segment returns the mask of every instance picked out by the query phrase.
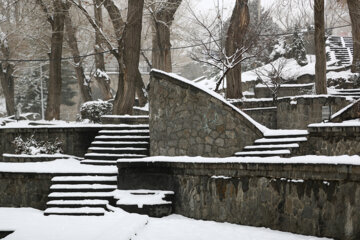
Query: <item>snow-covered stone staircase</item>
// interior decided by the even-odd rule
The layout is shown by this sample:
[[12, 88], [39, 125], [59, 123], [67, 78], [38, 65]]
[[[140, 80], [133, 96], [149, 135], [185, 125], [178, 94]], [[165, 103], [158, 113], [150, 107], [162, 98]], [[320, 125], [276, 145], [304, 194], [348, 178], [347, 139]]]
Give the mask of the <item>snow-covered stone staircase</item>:
[[352, 61], [353, 51], [353, 45], [352, 38], [350, 37], [328, 36], [330, 37], [327, 39], [327, 43], [329, 47], [327, 49], [327, 54], [331, 61], [339, 61], [341, 65], [350, 65]]
[[334, 91], [330, 93], [331, 95], [336, 96], [347, 96], [351, 97], [360, 98], [360, 89], [335, 89]]
[[81, 174], [83, 175], [60, 176], [53, 177], [51, 181], [52, 183], [48, 197], [47, 208], [44, 212], [44, 215], [86, 215], [101, 216], [105, 214], [111, 201], [114, 201], [113, 192], [117, 187], [117, 175], [113, 174]]
[[264, 138], [259, 139], [255, 140], [254, 145], [244, 147], [244, 149], [240, 152], [235, 153], [235, 156], [242, 157], [268, 157], [273, 156], [288, 157], [293, 156], [297, 153], [301, 143], [307, 141], [307, 137], [308, 133], [306, 130], [302, 131], [303, 130], [271, 130], [270, 134], [264, 136]]
[[116, 127], [111, 128], [107, 128], [99, 131], [98, 135], [91, 144], [88, 150], [84, 157], [85, 159], [80, 163], [84, 164], [105, 165], [115, 165], [117, 159], [124, 158], [140, 158], [149, 156], [149, 124], [121, 124]]

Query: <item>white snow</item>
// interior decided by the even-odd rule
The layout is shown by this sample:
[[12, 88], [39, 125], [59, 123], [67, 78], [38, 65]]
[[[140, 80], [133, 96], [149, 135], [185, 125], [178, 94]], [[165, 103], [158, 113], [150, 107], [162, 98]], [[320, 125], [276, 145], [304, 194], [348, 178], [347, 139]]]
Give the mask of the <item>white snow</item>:
[[75, 182], [77, 181], [82, 182], [86, 181], [90, 182], [97, 181], [117, 181], [117, 176], [57, 176], [52, 178], [52, 181], [56, 181], [59, 182], [63, 181], [64, 182], [68, 181]]
[[259, 123], [254, 120], [248, 115], [233, 105], [223, 98], [220, 94], [216, 93], [213, 91], [206, 88], [202, 88], [201, 86], [196, 83], [192, 81], [177, 75], [177, 74], [172, 73], [168, 73], [160, 70], [154, 69], [150, 70], [153, 72], [157, 72], [170, 77], [174, 79], [188, 84], [203, 91], [222, 102], [237, 112], [245, 118], [251, 123], [260, 131], [263, 133], [267, 131], [269, 129], [268, 128]]
[[173, 215], [162, 218], [151, 218], [145, 215], [131, 214], [125, 212], [119, 209], [115, 212], [105, 212], [105, 216], [44, 216], [42, 211], [29, 208], [0, 208], [0, 230], [16, 230], [13, 234], [8, 235], [5, 240], [78, 240], [93, 240], [97, 239], [106, 240], [126, 240], [130, 239], [135, 240], [207, 240], [232, 240], [236, 239], [247, 240], [320, 240], [320, 238], [289, 233], [272, 230], [265, 228], [245, 226], [227, 223], [222, 223], [211, 221], [196, 220], [177, 215]]
[[50, 207], [52, 208], [48, 208], [43, 212], [46, 213], [62, 213], [66, 214], [73, 213], [83, 213], [81, 214], [96, 213], [101, 214], [105, 213], [105, 209], [104, 208], [96, 207], [89, 207], [71, 208], [66, 208]]
[[310, 127], [360, 127], [360, 119], [351, 119], [353, 120], [348, 120], [338, 123], [329, 122], [317, 123], [311, 124], [307, 126]]
[[[280, 87], [283, 88], [295, 88], [299, 87], [300, 88], [314, 86], [314, 83], [309, 83], [307, 84], [281, 84]], [[273, 85], [272, 84], [268, 84], [268, 86], [264, 84], [258, 84], [254, 87], [259, 88], [264, 88], [273, 87]]]
[[266, 149], [279, 148], [298, 148], [299, 146], [300, 145], [296, 143], [293, 143], [289, 144], [284, 144], [268, 145], [253, 145], [244, 147], [244, 149], [257, 149], [262, 148]]
[[306, 155], [300, 156], [287, 158], [283, 158], [278, 156], [270, 157], [238, 157], [216, 158], [196, 157], [182, 156], [174, 157], [162, 156], [150, 157], [138, 159], [121, 159], [117, 160], [118, 163], [127, 162], [142, 162], [147, 163], [164, 162], [173, 163], [171, 162], [186, 163], [207, 163], [211, 164], [218, 163], [253, 163], [276, 164], [327, 164], [336, 165], [340, 164], [353, 165], [360, 165], [360, 155], [347, 156], [349, 155], [332, 156]]
[[3, 157], [11, 157], [28, 158], [60, 158], [65, 158], [82, 159], [80, 158], [75, 156], [64, 154], [59, 153], [51, 154], [38, 154], [34, 155], [24, 154], [13, 154], [5, 153], [4, 152]]
[[113, 190], [117, 188], [117, 185], [99, 184], [55, 184], [51, 186], [50, 189], [113, 189]]
[[120, 119], [125, 118], [132, 118], [136, 119], [137, 118], [149, 118], [149, 116], [147, 115], [104, 115], [101, 117], [108, 118]]
[[77, 160], [73, 159], [58, 159], [53, 161], [39, 162], [10, 162], [12, 163], [6, 162], [0, 162], [0, 172], [15, 172], [34, 173], [32, 172], [39, 173], [100, 173], [98, 174], [105, 173], [112, 173], [116, 174], [118, 169], [114, 166], [94, 166], [82, 164]]
[[210, 177], [213, 179], [230, 179], [233, 177], [225, 176], [221, 176], [223, 175], [217, 176], [215, 175]]
[[290, 154], [290, 150], [267, 150], [263, 151], [256, 151], [240, 152], [236, 152], [235, 155], [238, 156], [255, 155], [275, 155]]
[[144, 205], [154, 205], [167, 204], [171, 204], [171, 201], [162, 200], [164, 199], [166, 194], [173, 194], [175, 193], [171, 191], [167, 191], [145, 190], [122, 190], [116, 189], [118, 190], [113, 191], [114, 197], [116, 199], [118, 199], [117, 204], [118, 205], [137, 205], [139, 209], [140, 208], [143, 208]]
[[305, 137], [290, 137], [288, 138], [263, 138], [255, 140], [255, 143], [273, 143], [278, 142], [285, 143], [294, 142], [307, 141], [307, 138]]
[[98, 205], [103, 204], [101, 205], [106, 205], [110, 202], [107, 200], [99, 200], [93, 199], [95, 200], [87, 199], [85, 200], [52, 200], [48, 202], [47, 201], [47, 205]]

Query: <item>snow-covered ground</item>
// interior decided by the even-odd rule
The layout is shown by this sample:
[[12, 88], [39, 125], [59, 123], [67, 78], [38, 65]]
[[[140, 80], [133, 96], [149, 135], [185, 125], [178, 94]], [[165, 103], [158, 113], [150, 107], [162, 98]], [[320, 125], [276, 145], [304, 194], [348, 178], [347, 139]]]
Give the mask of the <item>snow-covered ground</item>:
[[131, 214], [125, 212], [119, 209], [115, 212], [105, 214], [105, 216], [96, 217], [90, 216], [44, 216], [42, 211], [30, 208], [0, 208], [0, 231], [11, 230], [15, 231], [3, 240], [86, 240], [130, 240], [220, 240], [235, 240], [239, 239], [244, 240], [310, 240], [327, 239], [300, 235], [284, 232], [276, 231], [264, 228], [252, 227], [226, 223], [221, 223], [210, 221], [195, 220], [178, 215], [173, 215], [162, 218], [151, 218], [145, 215]]

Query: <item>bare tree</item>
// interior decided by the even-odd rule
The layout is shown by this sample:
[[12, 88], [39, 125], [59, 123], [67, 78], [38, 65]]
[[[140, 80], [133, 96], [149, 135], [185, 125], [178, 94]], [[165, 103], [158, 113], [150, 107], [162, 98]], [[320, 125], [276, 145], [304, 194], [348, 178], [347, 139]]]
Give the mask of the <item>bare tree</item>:
[[315, 70], [315, 82], [316, 94], [327, 94], [326, 70], [326, 62], [325, 39], [325, 34], [324, 11], [324, 0], [314, 0], [314, 9], [315, 31], [314, 39], [315, 41], [315, 53], [316, 57]]
[[87, 79], [85, 75], [83, 66], [82, 65], [82, 59], [80, 58], [80, 54], [78, 46], [78, 42], [76, 36], [76, 30], [73, 25], [69, 12], [68, 10], [65, 14], [65, 25], [66, 29], [67, 37], [66, 39], [68, 44], [70, 47], [73, 57], [74, 64], [73, 64], [76, 74], [80, 91], [80, 93], [81, 97], [84, 102], [91, 101], [92, 99], [90, 84], [90, 79]]
[[110, 79], [105, 76], [107, 75], [103, 74], [105, 71], [105, 65], [104, 54], [100, 53], [104, 50], [101, 47], [101, 40], [100, 31], [102, 31], [103, 26], [102, 1], [100, 0], [93, 0], [94, 10], [94, 14], [95, 22], [97, 25], [99, 29], [95, 29], [95, 45], [94, 50], [97, 54], [95, 56], [95, 64], [96, 70], [94, 75], [95, 79], [97, 82], [101, 92], [104, 100], [112, 99], [113, 97], [110, 86]]
[[152, 1], [148, 7], [152, 20], [153, 31], [152, 40], [152, 67], [165, 71], [170, 72], [172, 71], [171, 52], [170, 33], [170, 28], [174, 19], [175, 14], [182, 1], [183, 0], [168, 0], [160, 2]]
[[115, 40], [118, 47], [114, 48], [111, 40], [105, 35], [85, 8], [81, 4], [72, 0], [70, 1], [81, 10], [93, 28], [99, 32], [101, 41], [116, 59], [119, 69], [119, 79], [118, 88], [114, 103], [113, 114], [131, 114], [135, 96], [135, 92], [140, 94], [144, 92], [136, 91], [136, 87], [142, 85], [135, 82], [141, 80], [141, 76], [139, 72], [138, 67], [140, 52], [140, 43], [142, 22], [143, 4], [143, 0], [128, 0], [128, 9], [126, 25], [119, 9], [112, 0], [104, 0], [103, 4], [108, 13], [112, 23], [115, 35]]
[[0, 63], [0, 80], [3, 91], [5, 97], [7, 114], [10, 116], [15, 114], [14, 90], [14, 76], [13, 78], [14, 67], [11, 63], [6, 61], [7, 60], [10, 58], [10, 51], [6, 34], [0, 29], [0, 54], [1, 58], [5, 60], [5, 61], [1, 62]]
[[360, 2], [357, 0], [347, 0], [348, 7], [351, 21], [352, 32], [353, 44], [353, 60], [351, 70], [353, 72], [360, 72]]

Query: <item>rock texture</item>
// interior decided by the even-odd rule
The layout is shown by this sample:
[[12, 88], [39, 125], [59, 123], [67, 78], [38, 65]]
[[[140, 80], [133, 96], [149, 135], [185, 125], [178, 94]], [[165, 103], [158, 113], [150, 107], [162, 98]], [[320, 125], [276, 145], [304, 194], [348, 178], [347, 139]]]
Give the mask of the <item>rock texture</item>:
[[118, 187], [122, 189], [154, 189], [171, 190], [175, 192], [174, 211], [178, 214], [197, 219], [222, 221], [246, 225], [259, 226], [302, 234], [348, 240], [360, 239], [360, 204], [358, 200], [360, 196], [360, 166], [321, 164], [293, 164], [239, 163], [202, 163], [158, 162], [138, 162], [118, 163], [119, 174]]
[[151, 75], [149, 95], [150, 105], [150, 155], [154, 156], [158, 155], [175, 156], [183, 155], [194, 156], [200, 156], [223, 157], [230, 156], [241, 149], [245, 146], [251, 144], [255, 139], [259, 138], [263, 135], [258, 128], [233, 108], [222, 101], [212, 96], [200, 89], [194, 86], [165, 74], [153, 71]]

